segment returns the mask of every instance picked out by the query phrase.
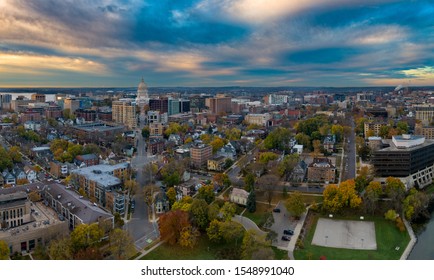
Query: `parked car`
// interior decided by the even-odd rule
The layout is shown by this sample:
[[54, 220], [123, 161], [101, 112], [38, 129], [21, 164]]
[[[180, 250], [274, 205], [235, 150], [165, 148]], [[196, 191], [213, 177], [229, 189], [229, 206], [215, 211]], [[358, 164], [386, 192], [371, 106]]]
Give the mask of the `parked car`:
[[281, 240], [286, 241], [290, 241], [291, 239], [291, 237], [284, 235], [283, 235], [281, 239]]
[[278, 213], [282, 212], [281, 211], [279, 208], [275, 208], [274, 207], [273, 212]]
[[292, 230], [285, 230], [284, 229], [283, 234], [288, 235], [293, 235], [294, 233], [294, 231]]

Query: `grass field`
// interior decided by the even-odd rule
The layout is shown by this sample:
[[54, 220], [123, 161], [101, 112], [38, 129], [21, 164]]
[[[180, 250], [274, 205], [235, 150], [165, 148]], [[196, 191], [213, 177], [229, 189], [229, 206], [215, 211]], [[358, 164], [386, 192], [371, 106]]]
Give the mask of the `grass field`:
[[[209, 241], [206, 235], [202, 234], [196, 247], [192, 249], [188, 248], [184, 248], [178, 245], [171, 245], [167, 243], [163, 244], [153, 251], [140, 259], [149, 260], [213, 260], [218, 259], [218, 253], [227, 250], [234, 248], [236, 244], [217, 244]], [[238, 241], [238, 245], [240, 245], [242, 241]]]
[[[307, 234], [304, 240], [304, 249], [297, 249], [294, 253], [296, 259], [308, 259], [319, 260], [323, 255], [326, 259], [345, 260], [395, 260], [400, 258], [407, 245], [409, 242], [410, 238], [407, 232], [400, 232], [393, 222], [388, 221], [381, 217], [365, 217], [365, 220], [375, 222], [375, 226], [377, 246], [377, 250], [356, 250], [348, 249], [332, 248], [317, 246], [311, 244], [316, 227], [317, 222], [320, 215], [311, 213], [306, 223]], [[399, 250], [395, 249], [399, 246]], [[353, 220], [357, 219], [355, 216]]]

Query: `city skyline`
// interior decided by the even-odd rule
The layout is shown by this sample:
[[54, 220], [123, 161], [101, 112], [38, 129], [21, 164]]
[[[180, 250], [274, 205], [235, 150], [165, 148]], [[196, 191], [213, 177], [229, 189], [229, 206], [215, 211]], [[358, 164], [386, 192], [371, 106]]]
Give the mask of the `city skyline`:
[[429, 1], [398, 1], [388, 0], [376, 1], [312, 0], [303, 2], [276, 0], [272, 2], [260, 0], [219, 0], [155, 1], [96, 0], [90, 1], [34, 1], [6, 0], [0, 3], [0, 87], [135, 87], [142, 76], [150, 87], [167, 86], [333, 86], [339, 87], [358, 86], [396, 86], [400, 84], [415, 86], [434, 85], [433, 52], [434, 48], [433, 23], [434, 4]]

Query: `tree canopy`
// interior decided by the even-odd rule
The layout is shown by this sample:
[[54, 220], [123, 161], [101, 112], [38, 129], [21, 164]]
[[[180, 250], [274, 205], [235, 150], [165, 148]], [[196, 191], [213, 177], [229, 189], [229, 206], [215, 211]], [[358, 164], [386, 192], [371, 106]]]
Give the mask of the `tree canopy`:
[[355, 188], [355, 180], [351, 179], [343, 182], [338, 186], [334, 184], [328, 185], [325, 189], [323, 193], [324, 199], [323, 203], [323, 207], [328, 211], [335, 213], [340, 212], [345, 209], [357, 208], [361, 205], [362, 201], [357, 192]]

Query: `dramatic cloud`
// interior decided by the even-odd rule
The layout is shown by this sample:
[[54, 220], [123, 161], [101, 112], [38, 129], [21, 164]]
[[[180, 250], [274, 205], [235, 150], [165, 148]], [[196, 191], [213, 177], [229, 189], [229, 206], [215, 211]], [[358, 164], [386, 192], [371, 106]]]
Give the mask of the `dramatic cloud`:
[[143, 75], [150, 86], [206, 86], [241, 85], [264, 86], [336, 86], [389, 85], [411, 81], [415, 85], [434, 84], [433, 68], [434, 64], [434, 5], [433, 1], [355, 0], [309, 0], [303, 1], [271, 0], [161, 0], [157, 1], [99, 0], [1, 0], [0, 5], [0, 86], [64, 85], [87, 86], [134, 86]]

